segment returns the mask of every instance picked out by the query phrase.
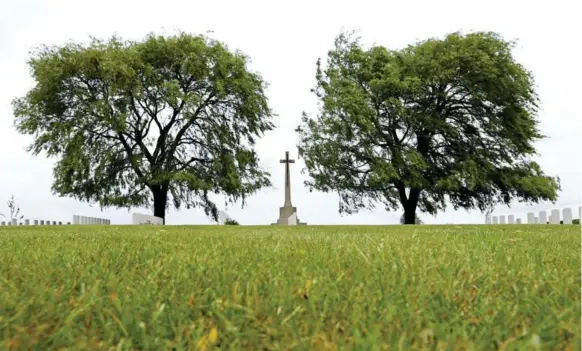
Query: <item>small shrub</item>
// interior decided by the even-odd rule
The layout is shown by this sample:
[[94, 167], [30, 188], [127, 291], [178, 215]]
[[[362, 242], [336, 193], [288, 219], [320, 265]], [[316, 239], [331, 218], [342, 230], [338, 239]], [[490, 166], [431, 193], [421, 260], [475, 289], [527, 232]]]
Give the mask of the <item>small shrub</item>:
[[[423, 221], [418, 217], [419, 216], [415, 214], [415, 223], [416, 225], [423, 224]], [[404, 224], [405, 220], [404, 218], [404, 214], [402, 214], [402, 216], [400, 218], [400, 224]]]
[[232, 219], [228, 218], [230, 219], [227, 219], [224, 223], [224, 225], [239, 225], [239, 224], [236, 220]]
[[580, 224], [580, 219], [573, 219], [572, 222], [572, 224]]
[[4, 215], [5, 214], [0, 213], [0, 217], [6, 218], [10, 221], [14, 220], [12, 219], [20, 220], [24, 218], [24, 216], [20, 214], [20, 209], [18, 205], [16, 203], [14, 199], [14, 198], [13, 194], [9, 200], [8, 199], [7, 206], [10, 212], [9, 217]]

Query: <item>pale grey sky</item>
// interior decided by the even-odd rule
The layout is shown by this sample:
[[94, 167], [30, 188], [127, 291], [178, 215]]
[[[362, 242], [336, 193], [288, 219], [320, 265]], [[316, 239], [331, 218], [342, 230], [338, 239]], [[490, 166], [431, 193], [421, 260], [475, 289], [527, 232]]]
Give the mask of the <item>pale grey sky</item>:
[[[30, 139], [17, 134], [12, 125], [11, 99], [25, 93], [32, 85], [26, 62], [29, 51], [40, 44], [61, 44], [67, 41], [87, 41], [90, 35], [105, 38], [115, 34], [127, 39], [141, 39], [149, 32], [173, 34], [177, 29], [196, 34], [212, 31], [210, 36], [225, 43], [232, 49], [240, 49], [252, 58], [252, 69], [260, 72], [270, 85], [267, 93], [274, 111], [278, 114], [277, 129], [262, 139], [257, 148], [263, 164], [271, 173], [274, 186], [250, 198], [246, 207], [232, 206], [226, 211], [243, 224], [269, 224], [277, 219], [279, 206], [283, 203], [283, 165], [277, 163], [287, 149], [295, 159], [297, 138], [294, 132], [303, 111], [316, 114], [316, 100], [309, 90], [314, 86], [315, 62], [331, 48], [335, 36], [343, 29], [358, 29], [365, 43], [397, 48], [430, 37], [441, 37], [450, 32], [479, 30], [496, 31], [508, 39], [520, 39], [514, 56], [534, 73], [542, 103], [541, 129], [550, 138], [538, 143], [539, 161], [548, 174], [561, 176], [563, 190], [557, 207], [573, 206], [581, 202], [582, 180], [582, 119], [578, 102], [582, 94], [579, 36], [582, 32], [577, 1], [556, 0], [552, 1], [368, 1], [256, 1], [116, 0], [89, 1], [81, 0], [0, 0], [0, 183], [0, 212], [6, 212], [5, 201], [13, 194], [27, 218], [70, 221], [72, 214], [111, 218], [112, 223], [126, 224], [132, 222], [128, 210], [106, 209], [103, 214], [98, 207], [51, 195], [53, 161], [28, 155], [24, 150]], [[299, 173], [303, 165], [301, 160], [292, 167], [292, 198], [300, 219], [310, 224], [396, 224], [401, 213], [388, 213], [381, 209], [343, 217], [338, 214], [338, 198], [336, 194], [310, 193], [302, 184], [306, 176]], [[484, 223], [480, 212], [455, 211], [451, 209], [435, 217], [420, 215], [428, 223]], [[211, 223], [200, 209], [177, 211], [171, 209], [167, 217], [168, 224], [200, 224]], [[526, 213], [525, 205], [517, 204], [513, 212]], [[534, 209], [549, 209], [556, 207], [547, 203]], [[499, 208], [497, 214], [511, 213], [507, 208]], [[147, 209], [132, 209], [132, 212], [148, 213]]]

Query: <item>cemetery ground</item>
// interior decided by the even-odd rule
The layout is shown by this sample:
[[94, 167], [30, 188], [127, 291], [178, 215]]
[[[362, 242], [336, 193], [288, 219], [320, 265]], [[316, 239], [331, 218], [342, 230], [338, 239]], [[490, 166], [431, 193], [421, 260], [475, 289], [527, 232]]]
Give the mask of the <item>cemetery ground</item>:
[[0, 349], [141, 350], [238, 349], [261, 350], [411, 349], [474, 350], [580, 350], [581, 326], [580, 225], [357, 226], [267, 226], [259, 227], [209, 226], [72, 226], [26, 226], [0, 228]]

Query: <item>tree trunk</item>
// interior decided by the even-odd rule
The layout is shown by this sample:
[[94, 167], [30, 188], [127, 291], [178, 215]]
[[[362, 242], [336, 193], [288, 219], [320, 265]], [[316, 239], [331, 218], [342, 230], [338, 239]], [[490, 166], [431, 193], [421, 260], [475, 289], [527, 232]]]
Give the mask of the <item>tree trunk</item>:
[[153, 216], [159, 217], [163, 219], [163, 223], [165, 226], [165, 218], [167, 202], [168, 194], [168, 185], [155, 185], [150, 188], [153, 194], [154, 202], [154, 211]]
[[412, 207], [413, 206], [405, 206], [404, 209], [404, 224], [416, 224], [416, 216], [415, 214], [416, 210], [416, 206]]
[[420, 189], [415, 188], [411, 189], [407, 200], [402, 204], [404, 209], [404, 224], [406, 225], [410, 224], [412, 225], [416, 224], [416, 210], [420, 193]]

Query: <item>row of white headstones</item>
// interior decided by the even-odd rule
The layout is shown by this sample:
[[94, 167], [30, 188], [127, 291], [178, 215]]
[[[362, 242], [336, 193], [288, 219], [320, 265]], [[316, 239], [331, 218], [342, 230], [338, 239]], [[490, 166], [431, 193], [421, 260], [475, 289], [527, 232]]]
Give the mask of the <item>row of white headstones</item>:
[[[0, 222], [0, 226], [35, 225], [61, 225], [64, 223], [60, 221], [39, 220], [23, 219], [21, 222], [16, 219], [12, 219], [9, 221], [4, 221]], [[72, 224], [109, 225], [111, 224], [111, 220], [106, 218], [92, 217], [89, 216], [73, 215]], [[132, 224], [153, 224], [158, 225], [163, 224], [163, 219], [152, 215], [133, 213], [132, 216]], [[71, 222], [67, 222], [66, 224], [71, 224]]]
[[[0, 226], [8, 226], [29, 225], [63, 225], [63, 222], [59, 221], [39, 220], [34, 220], [26, 219], [20, 222], [16, 219], [12, 219], [9, 221], [2, 221], [0, 222]], [[68, 224], [72, 224], [69, 222], [65, 223]]]
[[[549, 219], [546, 211], [540, 211], [537, 217], [536, 217], [534, 212], [527, 213], [527, 224], [545, 224], [549, 222], [549, 224], [560, 224], [560, 220], [564, 224], [572, 224], [573, 218], [573, 213], [571, 208], [564, 208], [562, 211], [562, 218], [560, 218], [560, 209], [555, 209], [550, 212]], [[485, 222], [487, 224], [506, 224], [506, 215], [501, 215], [499, 216], [487, 216]], [[518, 218], [514, 215], [507, 215], [507, 224], [522, 224], [522, 219]], [[578, 209], [579, 214], [577, 218], [582, 219], [582, 205]]]

